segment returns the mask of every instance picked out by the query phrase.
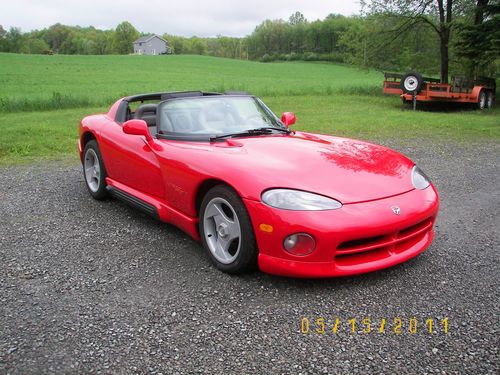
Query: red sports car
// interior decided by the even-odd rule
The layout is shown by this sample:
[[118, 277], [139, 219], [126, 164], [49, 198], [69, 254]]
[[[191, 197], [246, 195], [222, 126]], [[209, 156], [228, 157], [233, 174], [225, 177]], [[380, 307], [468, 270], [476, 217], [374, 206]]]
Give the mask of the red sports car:
[[104, 199], [110, 194], [168, 223], [175, 225], [202, 242], [214, 264], [224, 272], [239, 273], [258, 267], [265, 272], [278, 275], [313, 278], [353, 275], [385, 268], [405, 261], [421, 253], [431, 243], [434, 234], [433, 227], [438, 211], [438, 194], [426, 175], [406, 157], [388, 148], [356, 140], [289, 130], [295, 119], [293, 113], [285, 112], [280, 119], [257, 97], [242, 93], [177, 92], [136, 95], [119, 99], [106, 113], [86, 117], [80, 123], [79, 151], [88, 190], [95, 199]]

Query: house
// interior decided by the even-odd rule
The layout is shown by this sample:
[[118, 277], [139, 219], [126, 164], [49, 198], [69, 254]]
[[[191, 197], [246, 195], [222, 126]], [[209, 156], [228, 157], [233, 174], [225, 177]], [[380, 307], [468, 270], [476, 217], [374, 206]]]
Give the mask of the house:
[[140, 38], [133, 42], [134, 54], [154, 55], [158, 55], [168, 53], [170, 53], [170, 48], [167, 44], [167, 41], [160, 37], [156, 35], [147, 35]]

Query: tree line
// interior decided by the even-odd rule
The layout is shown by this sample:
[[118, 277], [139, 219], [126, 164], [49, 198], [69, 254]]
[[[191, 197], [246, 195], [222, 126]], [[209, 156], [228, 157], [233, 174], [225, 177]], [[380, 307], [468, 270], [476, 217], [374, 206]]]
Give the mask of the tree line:
[[[371, 0], [363, 3], [362, 15], [348, 17], [332, 13], [321, 20], [309, 21], [298, 11], [285, 20], [265, 20], [248, 36], [240, 38], [220, 36], [210, 38], [177, 36], [168, 34], [162, 34], [174, 54], [197, 54], [239, 59], [248, 59], [266, 62], [281, 60], [329, 61], [385, 70], [405, 71], [416, 70], [429, 74], [440, 74], [443, 81], [447, 81], [449, 72], [471, 76], [486, 75], [495, 76], [499, 70], [500, 42], [500, 5], [498, 0], [434, 0], [420, 1], [394, 0]], [[128, 22], [122, 22], [113, 30], [100, 30], [93, 27], [81, 27], [56, 24], [44, 29], [23, 33], [19, 28], [11, 28], [7, 31], [0, 26], [0, 51], [7, 52], [39, 54], [46, 53], [94, 55], [111, 54], [128, 54], [133, 52], [132, 42], [143, 34]]]
[[91, 26], [89, 27], [70, 26], [64, 25], [58, 23], [42, 30], [36, 30], [24, 33], [18, 28], [12, 26], [7, 32], [0, 24], [0, 52], [8, 52], [30, 54], [51, 54], [55, 53], [64, 54], [94, 55], [115, 54], [127, 54], [132, 52], [132, 42], [139, 37], [139, 33], [129, 22], [123, 22], [117, 26], [115, 30], [101, 30]]

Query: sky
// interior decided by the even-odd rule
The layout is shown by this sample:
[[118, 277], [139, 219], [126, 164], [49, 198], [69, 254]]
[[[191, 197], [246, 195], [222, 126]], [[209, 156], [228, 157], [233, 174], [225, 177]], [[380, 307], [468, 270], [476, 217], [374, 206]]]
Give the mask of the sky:
[[64, 24], [74, 26], [94, 26], [100, 29], [114, 29], [121, 21], [129, 21], [141, 32], [149, 32], [159, 34], [167, 33], [175, 35], [208, 37], [217, 35], [234, 36], [244, 36], [250, 34], [256, 26], [266, 19], [288, 19], [290, 15], [296, 11], [302, 12], [309, 21], [325, 18], [330, 13], [349, 15], [358, 14], [360, 9], [359, 0], [205, 0], [144, 0], [1, 0], [0, 24], [6, 30], [11, 27], [20, 27], [23, 32], [45, 28], [58, 22]]

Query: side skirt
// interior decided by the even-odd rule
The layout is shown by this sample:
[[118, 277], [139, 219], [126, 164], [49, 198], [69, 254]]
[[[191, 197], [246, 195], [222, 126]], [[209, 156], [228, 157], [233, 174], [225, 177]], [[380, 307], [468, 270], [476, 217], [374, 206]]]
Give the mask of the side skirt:
[[160, 219], [158, 211], [154, 206], [128, 193], [113, 186], [109, 185], [106, 188], [109, 193], [114, 197], [147, 214], [159, 220]]
[[199, 240], [198, 223], [198, 217], [191, 217], [168, 205], [165, 201], [141, 192], [107, 177], [106, 179], [107, 189], [113, 196], [133, 206], [162, 221], [176, 226], [190, 235], [195, 240]]

